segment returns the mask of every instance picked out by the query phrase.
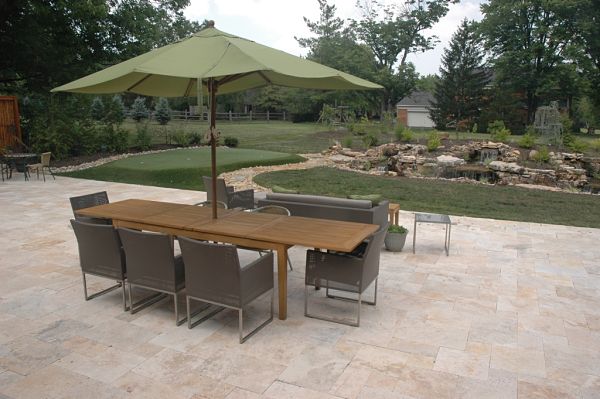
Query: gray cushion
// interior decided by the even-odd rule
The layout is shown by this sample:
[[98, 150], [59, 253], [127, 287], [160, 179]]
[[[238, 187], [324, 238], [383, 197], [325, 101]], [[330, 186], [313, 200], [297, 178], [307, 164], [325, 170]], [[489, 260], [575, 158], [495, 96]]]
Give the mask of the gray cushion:
[[323, 205], [363, 209], [372, 209], [372, 202], [367, 200], [356, 200], [340, 198], [311, 195], [292, 194], [270, 193], [267, 196], [267, 200], [291, 202], [296, 202], [308, 204]]

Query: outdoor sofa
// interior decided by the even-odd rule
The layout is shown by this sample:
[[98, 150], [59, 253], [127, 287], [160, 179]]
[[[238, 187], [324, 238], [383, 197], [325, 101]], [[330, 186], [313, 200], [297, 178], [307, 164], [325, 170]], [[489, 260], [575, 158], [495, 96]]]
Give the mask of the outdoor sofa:
[[348, 199], [322, 196], [296, 194], [274, 193], [268, 193], [265, 198], [258, 201], [258, 206], [276, 205], [284, 207], [288, 209], [292, 216], [296, 216], [327, 219], [383, 225], [388, 222], [388, 209], [389, 203], [387, 200], [383, 200], [376, 204], [369, 200]]

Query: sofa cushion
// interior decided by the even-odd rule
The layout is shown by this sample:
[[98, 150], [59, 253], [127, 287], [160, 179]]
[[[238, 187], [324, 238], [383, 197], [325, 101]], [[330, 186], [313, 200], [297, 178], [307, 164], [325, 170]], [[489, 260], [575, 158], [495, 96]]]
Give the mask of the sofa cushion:
[[349, 195], [348, 197], [349, 199], [358, 200], [366, 200], [371, 201], [373, 206], [377, 206], [383, 199], [383, 197], [379, 194], [372, 194], [368, 195]]
[[267, 195], [267, 200], [291, 202], [297, 202], [307, 204], [333, 206], [363, 209], [372, 209], [372, 202], [368, 200], [357, 200], [322, 196], [293, 194], [271, 193]]

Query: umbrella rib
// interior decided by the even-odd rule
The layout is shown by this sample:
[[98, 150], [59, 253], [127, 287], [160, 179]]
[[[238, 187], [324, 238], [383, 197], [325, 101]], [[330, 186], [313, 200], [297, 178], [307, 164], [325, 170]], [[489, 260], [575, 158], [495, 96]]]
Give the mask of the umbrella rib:
[[130, 91], [137, 86], [142, 83], [151, 76], [151, 74], [147, 74], [147, 75], [135, 83], [131, 86], [126, 89], [126, 91]]
[[258, 73], [268, 84], [272, 84], [272, 82], [262, 71], [258, 71]]
[[246, 76], [250, 75], [256, 71], [251, 71], [253, 72], [240, 73], [242, 74], [229, 75], [218, 81], [218, 84], [219, 86], [242, 78]]
[[191, 88], [193, 84], [194, 80], [195, 79], [190, 78], [185, 92], [184, 95], [184, 97], [189, 97]]

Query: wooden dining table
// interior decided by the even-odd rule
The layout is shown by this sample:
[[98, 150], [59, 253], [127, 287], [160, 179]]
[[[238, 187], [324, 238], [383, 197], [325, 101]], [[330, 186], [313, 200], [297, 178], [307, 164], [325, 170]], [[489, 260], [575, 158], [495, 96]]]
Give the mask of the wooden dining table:
[[75, 211], [78, 215], [90, 217], [112, 219], [114, 227], [122, 227], [163, 233], [171, 235], [228, 243], [253, 248], [274, 250], [277, 254], [279, 319], [283, 320], [287, 318], [287, 250], [294, 245], [345, 252], [350, 252], [366, 238], [373, 234], [379, 227], [378, 225], [332, 220], [248, 212], [236, 209], [218, 209], [218, 218], [212, 219], [211, 208], [182, 204], [136, 199], [130, 199]]

